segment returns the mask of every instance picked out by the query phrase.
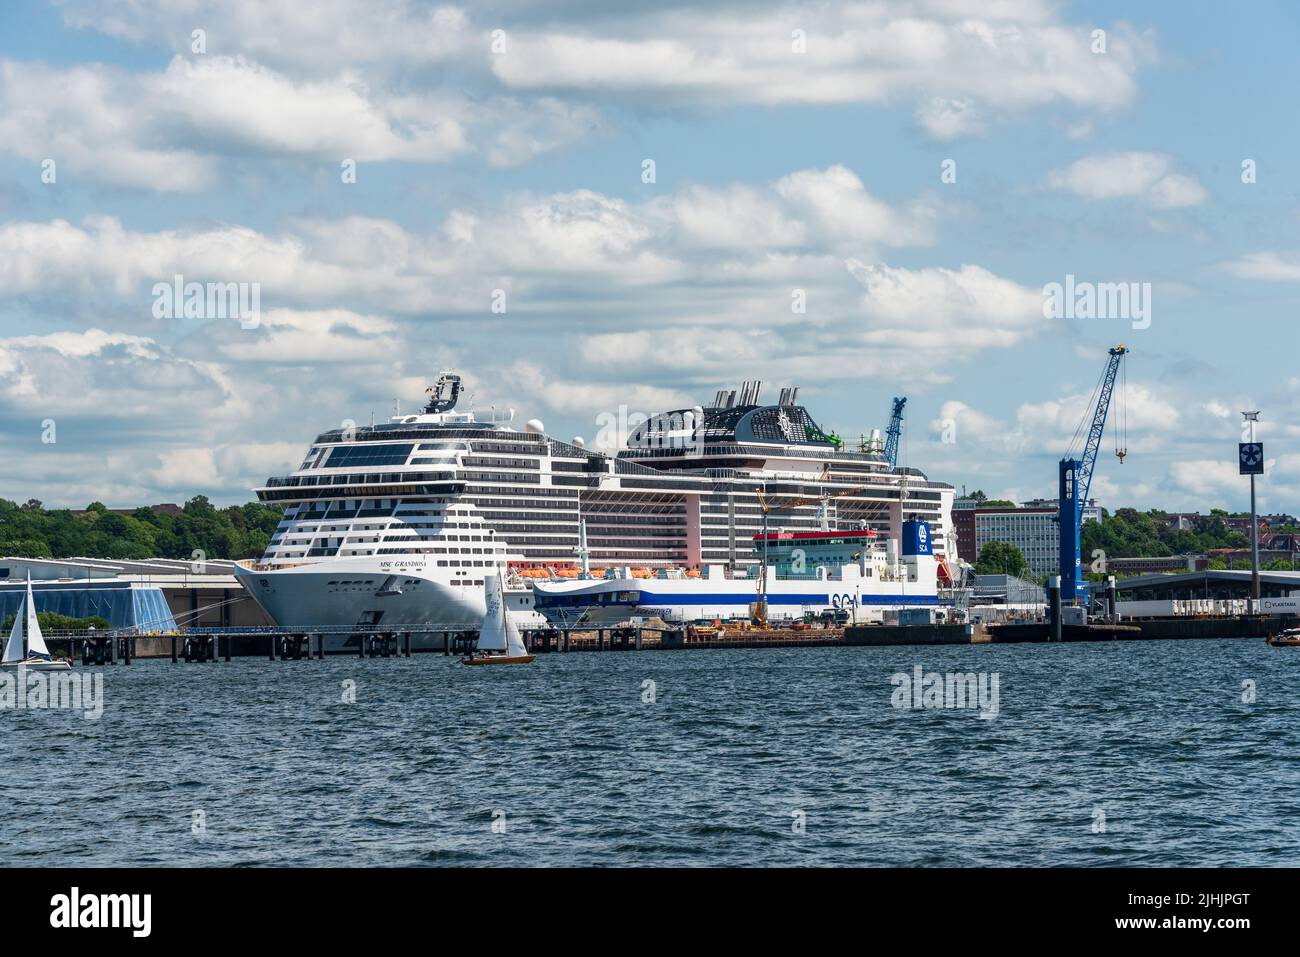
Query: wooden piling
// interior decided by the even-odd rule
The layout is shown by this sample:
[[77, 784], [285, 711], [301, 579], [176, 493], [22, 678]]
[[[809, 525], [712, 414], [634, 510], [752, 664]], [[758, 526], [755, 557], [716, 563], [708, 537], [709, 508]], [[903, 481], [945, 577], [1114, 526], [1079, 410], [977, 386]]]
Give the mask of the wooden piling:
[[171, 637], [171, 663], [178, 663], [178, 636], [174, 633]]
[[407, 631], [404, 636], [404, 653], [407, 658], [411, 657], [412, 651], [412, 636], [411, 632]]

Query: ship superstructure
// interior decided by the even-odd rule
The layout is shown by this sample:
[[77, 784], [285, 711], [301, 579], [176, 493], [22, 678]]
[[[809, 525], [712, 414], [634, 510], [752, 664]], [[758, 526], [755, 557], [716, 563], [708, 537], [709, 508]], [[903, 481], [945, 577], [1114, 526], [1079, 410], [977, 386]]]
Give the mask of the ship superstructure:
[[443, 374], [423, 411], [381, 424], [333, 429], [316, 437], [299, 468], [256, 489], [260, 500], [285, 507], [284, 517], [260, 562], [239, 571], [253, 596], [280, 625], [477, 625], [484, 612], [483, 582], [491, 570], [514, 573], [516, 587], [507, 591], [513, 612], [530, 611], [531, 595], [516, 577], [545, 568], [574, 567], [583, 522], [586, 527], [585, 561], [594, 569], [618, 567], [698, 569], [714, 564], [737, 570], [756, 558], [755, 537], [766, 527], [773, 532], [846, 527], [898, 539], [905, 519], [928, 522], [937, 556], [947, 552], [953, 486], [931, 481], [918, 470], [891, 468], [879, 443], [863, 442], [853, 449], [820, 428], [790, 388], [776, 404], [762, 405], [757, 381], [717, 395], [712, 405], [654, 414], [631, 430], [624, 447], [612, 456], [548, 436], [536, 419], [517, 430], [512, 412], [483, 419], [455, 408], [462, 387], [458, 375]]

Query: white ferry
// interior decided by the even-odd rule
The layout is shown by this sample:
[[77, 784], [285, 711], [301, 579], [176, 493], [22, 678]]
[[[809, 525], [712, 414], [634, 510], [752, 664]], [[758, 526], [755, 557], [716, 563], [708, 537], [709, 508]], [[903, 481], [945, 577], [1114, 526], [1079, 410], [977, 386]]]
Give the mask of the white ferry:
[[[902, 555], [893, 539], [881, 544], [876, 533], [868, 530], [768, 533], [766, 573], [761, 563], [732, 574], [725, 565], [707, 565], [698, 576], [668, 569], [644, 578], [633, 575], [630, 569], [616, 570], [603, 579], [538, 582], [535, 586], [535, 607], [551, 621], [568, 624], [625, 622], [634, 617], [657, 617], [669, 622], [750, 620], [759, 614], [758, 605], [765, 605], [765, 619], [772, 623], [828, 615], [840, 620], [864, 623], [882, 618], [884, 612], [905, 607], [938, 606], [939, 563], [931, 552], [928, 523], [911, 521], [904, 523]], [[757, 537], [761, 551], [764, 537]]]

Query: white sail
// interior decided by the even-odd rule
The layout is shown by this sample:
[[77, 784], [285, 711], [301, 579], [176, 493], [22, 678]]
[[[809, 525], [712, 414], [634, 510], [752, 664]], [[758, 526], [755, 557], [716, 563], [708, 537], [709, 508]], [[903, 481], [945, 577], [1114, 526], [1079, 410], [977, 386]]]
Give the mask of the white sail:
[[512, 657], [524, 656], [528, 654], [520, 632], [514, 621], [506, 609], [505, 617], [506, 653]]
[[478, 651], [507, 652], [506, 624], [507, 620], [502, 586], [499, 576], [495, 573], [490, 573], [485, 576], [486, 613], [481, 624], [477, 644]]
[[15, 615], [14, 623], [3, 654], [3, 662], [8, 663], [20, 661], [24, 658], [22, 634], [22, 629], [24, 617], [24, 603], [21, 603]]
[[32, 591], [30, 572], [27, 583], [26, 608], [27, 649], [29, 657], [49, 657], [49, 653], [39, 626]]

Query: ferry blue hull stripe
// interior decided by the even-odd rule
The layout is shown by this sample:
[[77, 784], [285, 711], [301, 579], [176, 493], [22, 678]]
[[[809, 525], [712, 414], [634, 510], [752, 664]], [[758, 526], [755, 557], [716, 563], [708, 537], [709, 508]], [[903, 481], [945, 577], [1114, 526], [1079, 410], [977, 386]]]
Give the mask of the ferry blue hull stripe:
[[[678, 606], [727, 605], [746, 606], [757, 601], [757, 594], [714, 593], [692, 594], [658, 594], [641, 590], [636, 601], [610, 602], [606, 605], [651, 606]], [[939, 604], [938, 595], [864, 595], [859, 596], [862, 605], [897, 605], [918, 606]], [[828, 594], [768, 594], [768, 606], [787, 605], [831, 605], [832, 596]], [[585, 598], [594, 599], [587, 604], [600, 604], [597, 599], [600, 593], [572, 593], [556, 596], [535, 593], [536, 607], [559, 607], [559, 603], [552, 603], [554, 598], [580, 599]], [[856, 597], [849, 592], [833, 596], [839, 599]]]

